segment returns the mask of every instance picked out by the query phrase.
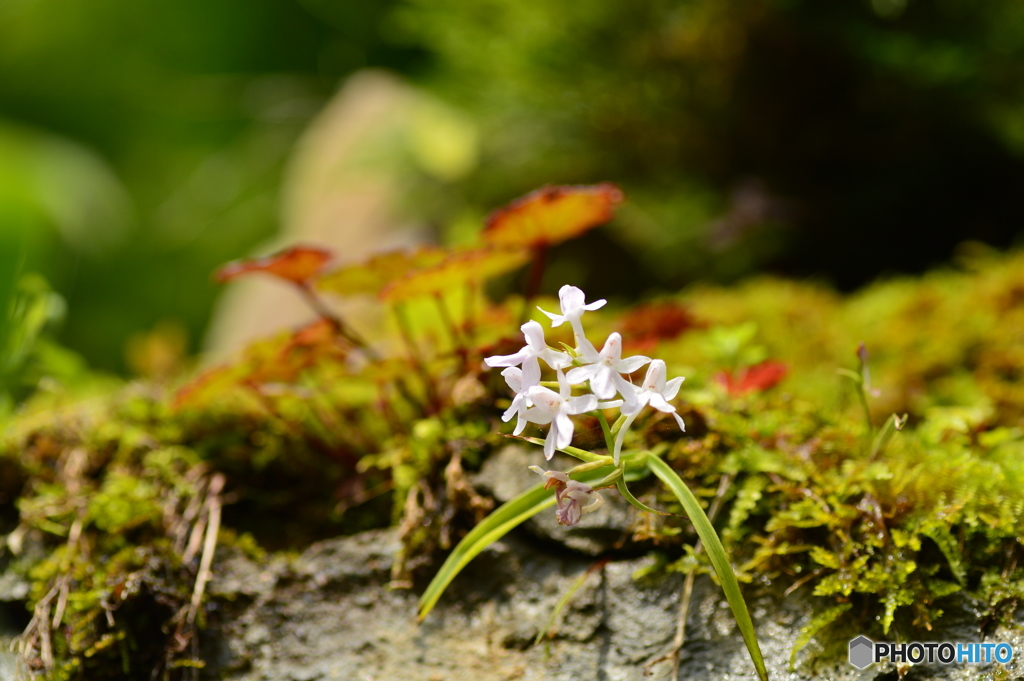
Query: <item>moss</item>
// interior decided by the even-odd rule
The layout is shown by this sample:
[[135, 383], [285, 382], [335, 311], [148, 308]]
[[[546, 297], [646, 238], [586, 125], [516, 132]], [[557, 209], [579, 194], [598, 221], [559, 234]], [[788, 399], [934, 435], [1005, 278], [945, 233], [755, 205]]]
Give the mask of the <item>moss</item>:
[[[638, 420], [625, 447], [664, 447], [666, 460], [709, 502], [727, 479], [717, 524], [742, 579], [752, 584], [770, 582], [814, 593], [818, 609], [800, 642], [833, 640], [847, 630], [907, 637], [941, 617], [944, 599], [963, 590], [981, 599], [991, 623], [1011, 618], [1024, 594], [1024, 559], [1019, 533], [1024, 512], [1024, 305], [1024, 254], [974, 260], [967, 269], [881, 283], [846, 299], [813, 284], [760, 279], [730, 289], [694, 287], [665, 302], [690, 314], [685, 330], [644, 350], [667, 361], [671, 373], [688, 376], [679, 403], [689, 431], [684, 435], [659, 413]], [[104, 401], [34, 412], [31, 405], [7, 428], [0, 453], [0, 519], [19, 558], [9, 565], [32, 583], [28, 606], [36, 617], [21, 645], [26, 660], [50, 679], [148, 678], [154, 668], [170, 679], [189, 678], [196, 668], [205, 610], [191, 611], [207, 527], [223, 504], [221, 540], [253, 555], [304, 547], [318, 538], [392, 524], [401, 526], [405, 547], [394, 574], [397, 585], [410, 584], [488, 510], [490, 501], [475, 493], [466, 476], [505, 441], [495, 405], [508, 396], [498, 373], [482, 374], [479, 359], [502, 348], [499, 338], [514, 331], [516, 302], [483, 311], [474, 346], [456, 351], [429, 330], [419, 340], [433, 359], [420, 369], [406, 359], [362, 367], [334, 350], [298, 367], [283, 359], [297, 341], [285, 334], [222, 373], [206, 376], [175, 392], [135, 385]], [[872, 439], [854, 391], [836, 370], [855, 367], [858, 343], [867, 343], [872, 383], [869, 401], [874, 428], [895, 412], [909, 413], [909, 426], [872, 456]], [[679, 520], [658, 518], [637, 528], [637, 538], [656, 544], [662, 558], [650, 571], [706, 569], [704, 559], [687, 550], [691, 529]], [[767, 359], [785, 363], [789, 373], [780, 384], [730, 394], [717, 376]], [[603, 310], [594, 328], [617, 329], [620, 317]]]

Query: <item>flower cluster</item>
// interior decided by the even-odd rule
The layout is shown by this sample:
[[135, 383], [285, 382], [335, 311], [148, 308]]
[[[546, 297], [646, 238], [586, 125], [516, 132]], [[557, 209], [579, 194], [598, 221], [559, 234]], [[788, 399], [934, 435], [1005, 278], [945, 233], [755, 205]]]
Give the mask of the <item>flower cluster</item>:
[[[551, 319], [554, 328], [568, 321], [573, 328], [576, 347], [569, 351], [559, 351], [547, 346], [542, 326], [533, 320], [521, 326], [527, 345], [512, 355], [488, 357], [484, 362], [491, 367], [505, 367], [502, 374], [515, 396], [511, 405], [502, 417], [505, 422], [517, 417], [514, 434], [520, 434], [528, 422], [542, 425], [551, 424], [544, 445], [545, 457], [550, 460], [556, 450], [570, 446], [574, 428], [571, 416], [603, 409], [620, 408], [624, 419], [615, 438], [613, 455], [614, 463], [618, 465], [625, 432], [645, 405], [673, 415], [681, 428], [685, 430], [684, 423], [670, 402], [677, 394], [684, 378], [666, 379], [666, 366], [664, 361], [643, 356], [622, 357], [622, 337], [617, 333], [610, 334], [599, 352], [586, 337], [580, 320], [584, 312], [599, 309], [607, 301], [601, 300], [586, 304], [584, 291], [566, 284], [559, 292], [561, 315], [540, 310]], [[556, 373], [558, 392], [541, 385], [541, 360]], [[646, 376], [640, 386], [630, 383], [628, 375], [649, 364]], [[573, 395], [573, 386], [589, 385], [589, 394]]]

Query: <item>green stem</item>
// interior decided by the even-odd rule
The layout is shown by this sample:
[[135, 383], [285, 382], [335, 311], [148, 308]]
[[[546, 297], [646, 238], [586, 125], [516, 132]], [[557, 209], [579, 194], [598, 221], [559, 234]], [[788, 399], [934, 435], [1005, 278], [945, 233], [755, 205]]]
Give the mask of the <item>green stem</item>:
[[449, 312], [445, 301], [440, 293], [435, 293], [433, 297], [441, 320], [452, 340], [454, 350], [458, 353], [464, 356], [466, 352], [466, 347], [463, 341], [456, 325]]
[[[585, 462], [595, 462], [600, 461], [607, 465], [611, 465], [611, 456], [595, 454], [585, 450], [570, 446], [568, 447], [557, 449], [561, 452]], [[531, 437], [521, 437], [521, 439], [543, 447], [545, 443], [543, 439]]]
[[874, 429], [866, 393], [863, 376], [846, 368], [842, 368], [837, 370], [840, 375], [850, 380], [854, 385], [864, 416], [867, 429], [867, 438], [870, 439]]
[[599, 409], [597, 412], [597, 416], [601, 425], [605, 440], [608, 453], [611, 454], [614, 450], [614, 437], [608, 423], [603, 411]]
[[[597, 460], [585, 463], [584, 463], [574, 467], [566, 472], [567, 475], [571, 477], [575, 475], [608, 466], [609, 462], [605, 460]], [[610, 475], [609, 478], [613, 476]]]
[[465, 292], [464, 309], [463, 313], [464, 319], [465, 344], [469, 347], [473, 347], [475, 329], [474, 326], [474, 303], [480, 291], [480, 287], [478, 282], [472, 282], [466, 285]]
[[402, 338], [409, 354], [409, 359], [415, 370], [419, 375], [423, 383], [428, 402], [432, 413], [440, 412], [441, 403], [434, 384], [421, 357], [422, 356], [416, 343], [402, 302], [396, 302], [391, 306]]
[[331, 310], [307, 283], [301, 283], [296, 285], [302, 296], [318, 315], [332, 326], [336, 332], [356, 347], [363, 351], [372, 361], [380, 361], [382, 357], [337, 314]]
[[611, 433], [613, 437], [616, 436], [623, 426], [628, 417], [624, 414], [620, 414], [620, 416], [616, 419], [615, 423], [611, 427]]

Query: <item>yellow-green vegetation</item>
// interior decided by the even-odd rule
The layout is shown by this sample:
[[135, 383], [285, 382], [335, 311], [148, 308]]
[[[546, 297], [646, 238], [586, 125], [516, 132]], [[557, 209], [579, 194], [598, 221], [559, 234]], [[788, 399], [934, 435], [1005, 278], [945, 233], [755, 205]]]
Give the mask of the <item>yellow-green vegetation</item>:
[[[27, 665], [53, 679], [149, 678], [155, 668], [168, 679], [189, 678], [203, 662], [198, 642], [213, 617], [206, 585], [226, 553], [293, 550], [325, 536], [390, 525], [398, 525], [405, 545], [393, 568], [395, 586], [422, 586], [445, 554], [494, 504], [471, 487], [469, 473], [506, 442], [499, 416], [510, 398], [500, 375], [482, 369], [480, 358], [516, 347], [522, 299], [489, 304], [474, 281], [429, 300], [395, 302], [397, 343], [369, 336], [368, 347], [389, 349], [380, 359], [330, 318], [255, 346], [238, 360], [174, 389], [134, 384], [108, 399], [56, 407], [41, 398], [27, 402], [6, 426], [0, 450], [0, 520], [7, 537], [3, 566], [31, 584], [26, 604], [32, 619], [19, 645]], [[817, 610], [803, 639], [827, 643], [849, 628], [869, 635], [905, 637], [941, 618], [944, 597], [963, 590], [980, 598], [992, 623], [1012, 615], [1024, 593], [1024, 550], [1020, 538], [1024, 498], [1024, 257], [973, 252], [954, 269], [882, 283], [846, 298], [814, 284], [760, 278], [730, 289], [696, 286], [644, 308], [642, 316], [623, 308], [593, 312], [593, 337], [615, 330], [687, 379], [676, 403], [688, 427], [685, 434], [660, 412], [636, 423], [625, 450], [654, 447], [706, 505], [723, 488], [716, 526], [737, 573], [750, 589], [773, 586], [814, 593]], [[707, 570], [707, 559], [685, 548], [695, 540], [690, 526], [678, 517], [651, 515], [636, 528], [635, 538], [665, 556], [659, 570]], [[856, 389], [838, 370], [857, 370], [859, 343], [868, 348], [870, 429]], [[908, 424], [883, 447], [875, 446], [875, 432], [895, 414], [908, 414]], [[576, 435], [580, 446], [600, 447], [600, 428], [584, 420]], [[674, 497], [667, 493], [644, 503], [679, 513]]]

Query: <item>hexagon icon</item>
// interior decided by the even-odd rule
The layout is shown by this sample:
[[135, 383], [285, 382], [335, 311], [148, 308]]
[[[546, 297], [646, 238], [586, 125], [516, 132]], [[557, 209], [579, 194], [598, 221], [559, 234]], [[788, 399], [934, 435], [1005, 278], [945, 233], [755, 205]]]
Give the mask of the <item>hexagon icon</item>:
[[863, 669], [874, 662], [874, 643], [869, 639], [862, 635], [850, 641], [849, 646], [849, 663], [859, 669]]

